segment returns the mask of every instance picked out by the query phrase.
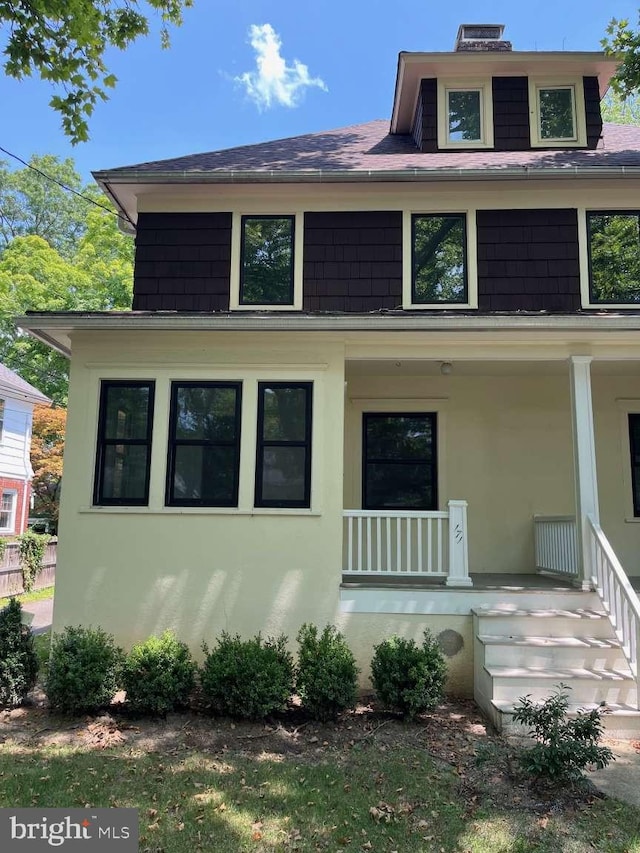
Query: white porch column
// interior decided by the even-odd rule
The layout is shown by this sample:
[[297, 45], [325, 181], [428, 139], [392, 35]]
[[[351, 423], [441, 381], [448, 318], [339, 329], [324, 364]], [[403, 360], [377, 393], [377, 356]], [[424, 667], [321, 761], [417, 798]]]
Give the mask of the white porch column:
[[467, 501], [461, 500], [448, 500], [449, 516], [449, 570], [446, 580], [446, 586], [457, 587], [471, 587], [473, 584], [468, 572]]
[[590, 369], [592, 356], [570, 356], [571, 413], [572, 418], [577, 537], [578, 583], [583, 589], [591, 589], [592, 565], [592, 556], [589, 541], [588, 515], [592, 515], [595, 521], [599, 521], [598, 494]]

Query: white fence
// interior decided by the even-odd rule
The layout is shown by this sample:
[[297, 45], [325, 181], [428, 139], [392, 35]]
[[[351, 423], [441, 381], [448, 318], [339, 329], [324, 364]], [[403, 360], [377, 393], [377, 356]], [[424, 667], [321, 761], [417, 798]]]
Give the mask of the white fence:
[[572, 577], [578, 576], [578, 566], [575, 516], [534, 516], [535, 559], [537, 570]]
[[468, 571], [466, 501], [449, 501], [447, 511], [344, 510], [344, 551], [343, 573], [350, 575], [364, 575], [394, 578], [446, 578], [448, 586], [471, 586]]

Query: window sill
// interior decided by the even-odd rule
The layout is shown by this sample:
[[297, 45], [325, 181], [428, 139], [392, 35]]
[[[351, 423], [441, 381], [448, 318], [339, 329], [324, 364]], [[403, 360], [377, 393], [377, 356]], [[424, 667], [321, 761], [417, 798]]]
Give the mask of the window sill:
[[626, 523], [630, 523], [635, 524], [640, 523], [640, 517], [627, 517], [624, 519]]
[[241, 305], [230, 305], [230, 312], [243, 311], [268, 311], [270, 312], [285, 311], [289, 312], [294, 311], [302, 312], [302, 305], [280, 304], [245, 304]]
[[78, 509], [78, 514], [106, 514], [143, 515], [202, 515], [209, 516], [213, 515], [230, 516], [287, 516], [320, 517], [324, 513], [316, 510], [292, 508], [263, 508], [241, 509], [230, 507], [151, 507], [129, 506], [83, 506]]

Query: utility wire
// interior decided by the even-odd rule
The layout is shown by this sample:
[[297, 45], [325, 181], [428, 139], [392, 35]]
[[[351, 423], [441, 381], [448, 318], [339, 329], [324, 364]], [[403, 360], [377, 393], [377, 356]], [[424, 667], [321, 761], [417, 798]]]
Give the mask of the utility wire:
[[46, 179], [56, 184], [65, 190], [90, 203], [104, 210], [118, 219], [122, 218], [119, 214], [102, 204], [70, 187], [53, 177], [40, 170], [13, 153], [0, 146], [0, 151], [14, 159]]

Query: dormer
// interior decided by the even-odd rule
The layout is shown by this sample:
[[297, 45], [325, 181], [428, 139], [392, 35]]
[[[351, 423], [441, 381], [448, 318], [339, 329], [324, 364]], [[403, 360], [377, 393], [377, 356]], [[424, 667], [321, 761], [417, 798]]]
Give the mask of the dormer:
[[391, 125], [391, 134], [411, 134], [418, 149], [423, 152], [466, 150], [522, 151], [537, 148], [557, 150], [573, 148], [596, 149], [602, 130], [600, 102], [616, 69], [616, 60], [600, 52], [513, 52], [511, 43], [503, 39], [504, 24], [464, 24], [459, 27], [453, 52], [432, 53], [400, 52]]

